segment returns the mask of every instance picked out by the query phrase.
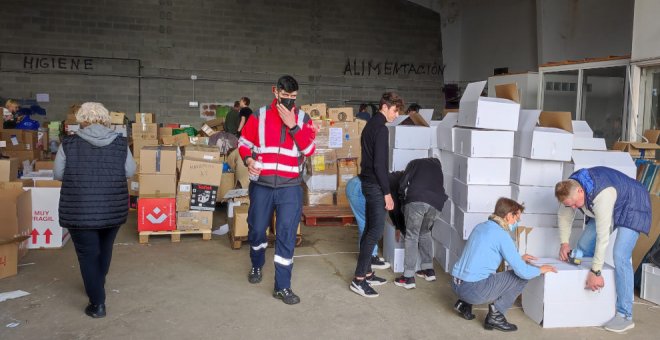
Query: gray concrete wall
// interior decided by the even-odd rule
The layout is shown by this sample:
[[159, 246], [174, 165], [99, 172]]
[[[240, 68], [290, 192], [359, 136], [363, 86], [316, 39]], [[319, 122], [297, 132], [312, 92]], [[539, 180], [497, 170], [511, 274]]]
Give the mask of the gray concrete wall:
[[301, 84], [299, 103], [326, 102], [332, 106], [344, 105], [346, 101], [378, 100], [385, 90], [397, 90], [408, 101], [439, 109], [441, 105], [442, 64], [439, 14], [404, 0], [327, 1], [259, 0], [220, 0], [214, 1], [148, 0], [88, 1], [4, 0], [2, 7], [4, 14], [0, 29], [3, 45], [0, 49], [0, 97], [33, 98], [38, 93], [49, 93], [51, 102], [42, 104], [48, 111], [49, 119], [62, 119], [68, 106], [74, 102], [101, 101], [111, 109], [131, 114], [138, 111], [158, 113], [160, 122], [199, 123], [199, 110], [188, 108], [188, 102], [193, 100], [192, 74], [196, 75], [194, 100], [201, 102], [232, 102], [242, 96], [251, 97], [254, 108], [271, 101], [270, 87], [281, 74], [292, 74]]

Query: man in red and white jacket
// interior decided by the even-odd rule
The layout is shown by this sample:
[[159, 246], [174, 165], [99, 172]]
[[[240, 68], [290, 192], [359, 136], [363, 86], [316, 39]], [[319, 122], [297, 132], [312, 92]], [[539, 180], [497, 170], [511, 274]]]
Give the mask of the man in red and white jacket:
[[251, 115], [242, 130], [239, 142], [239, 152], [249, 171], [251, 179], [249, 187], [250, 205], [248, 213], [250, 252], [252, 267], [248, 277], [249, 282], [254, 284], [261, 282], [267, 244], [266, 228], [270, 225], [274, 210], [276, 214], [276, 237], [274, 261], [275, 265], [275, 284], [273, 296], [288, 304], [297, 304], [301, 299], [291, 291], [291, 276], [296, 234], [302, 211], [302, 198], [301, 175], [305, 157], [311, 156], [315, 150], [315, 129], [309, 116], [294, 105], [298, 90], [298, 83], [293, 77], [286, 75], [281, 77], [272, 89], [275, 98], [269, 106], [262, 107]]

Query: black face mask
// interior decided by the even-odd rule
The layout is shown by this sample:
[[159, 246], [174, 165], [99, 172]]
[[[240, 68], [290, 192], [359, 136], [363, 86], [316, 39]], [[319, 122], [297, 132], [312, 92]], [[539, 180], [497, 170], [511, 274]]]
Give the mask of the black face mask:
[[295, 101], [295, 99], [287, 98], [280, 98], [279, 100], [281, 104], [287, 108], [289, 110], [291, 110], [293, 108]]

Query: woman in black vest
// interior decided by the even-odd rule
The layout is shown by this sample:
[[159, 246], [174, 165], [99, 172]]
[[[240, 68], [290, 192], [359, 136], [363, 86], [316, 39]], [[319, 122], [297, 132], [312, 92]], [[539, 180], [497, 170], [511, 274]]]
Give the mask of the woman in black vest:
[[59, 221], [61, 226], [69, 230], [75, 247], [86, 292], [89, 298], [89, 303], [85, 310], [86, 315], [95, 318], [100, 318], [106, 316], [105, 301], [105, 278], [108, 272], [111, 260], [113, 243], [120, 226], [126, 222], [128, 211], [128, 201], [127, 178], [132, 177], [135, 172], [136, 166], [125, 137], [110, 129], [110, 116], [108, 110], [100, 103], [89, 102], [82, 105], [75, 116], [82, 128], [74, 135], [65, 137], [56, 155], [54, 170], [54, 178], [62, 181], [59, 208]]

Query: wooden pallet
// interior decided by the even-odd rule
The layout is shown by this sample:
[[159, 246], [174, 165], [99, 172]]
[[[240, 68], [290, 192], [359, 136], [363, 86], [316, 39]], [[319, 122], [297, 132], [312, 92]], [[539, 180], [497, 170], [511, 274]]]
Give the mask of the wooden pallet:
[[145, 244], [149, 242], [149, 237], [151, 236], [170, 235], [171, 239], [171, 242], [180, 242], [181, 235], [202, 235], [202, 240], [211, 240], [211, 230], [176, 230], [172, 231], [143, 231], [139, 232], [139, 244]]
[[[233, 236], [230, 232], [228, 237], [230, 244], [231, 249], [241, 249], [243, 242], [247, 242], [247, 236]], [[268, 247], [273, 247], [275, 240], [275, 235], [269, 234], [267, 238], [268, 242]], [[302, 235], [296, 235], [296, 242], [295, 246], [298, 247], [302, 245], [303, 239]]]
[[355, 225], [356, 221], [352, 211], [349, 207], [327, 206], [303, 206], [303, 220], [306, 226], [346, 226]]

